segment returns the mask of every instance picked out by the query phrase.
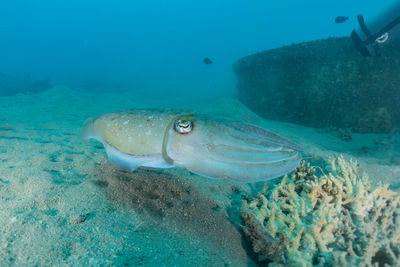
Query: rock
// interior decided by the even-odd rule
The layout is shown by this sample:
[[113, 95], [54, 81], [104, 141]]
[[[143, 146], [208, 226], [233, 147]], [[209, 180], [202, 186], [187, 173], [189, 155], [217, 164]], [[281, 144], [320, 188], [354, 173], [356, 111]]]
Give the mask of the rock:
[[356, 50], [350, 38], [344, 37], [318, 40], [296, 44], [266, 51], [245, 57], [234, 63], [233, 69], [238, 79], [238, 91], [239, 99], [253, 111], [265, 118], [291, 122], [317, 128], [335, 127], [363, 133], [372, 132], [376, 133], [389, 131], [400, 126], [400, 111], [397, 107], [400, 102], [400, 50], [400, 43], [392, 43], [380, 50], [381, 56], [365, 57]]
[[37, 93], [42, 92], [51, 88], [52, 86], [49, 80], [44, 79], [42, 80], [38, 80], [32, 79], [29, 75], [25, 76], [10, 75], [2, 73], [0, 73], [0, 96], [10, 96], [15, 95], [21, 93]]

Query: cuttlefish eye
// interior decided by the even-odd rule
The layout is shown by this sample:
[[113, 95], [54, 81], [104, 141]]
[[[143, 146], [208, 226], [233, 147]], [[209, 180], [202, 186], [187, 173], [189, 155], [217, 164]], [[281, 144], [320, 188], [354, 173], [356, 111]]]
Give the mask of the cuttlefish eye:
[[185, 120], [177, 119], [174, 124], [174, 130], [179, 133], [182, 134], [187, 134], [192, 131], [193, 127], [193, 122], [189, 120]]

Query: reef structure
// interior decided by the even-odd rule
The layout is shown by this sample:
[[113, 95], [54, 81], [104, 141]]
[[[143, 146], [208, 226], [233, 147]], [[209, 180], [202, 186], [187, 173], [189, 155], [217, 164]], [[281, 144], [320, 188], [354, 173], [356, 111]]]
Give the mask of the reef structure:
[[355, 47], [351, 39], [347, 37], [323, 39], [305, 42], [268, 50], [241, 58], [233, 64], [233, 70], [237, 77], [237, 86], [239, 100], [260, 116], [269, 119], [291, 122], [311, 127], [322, 128], [334, 128], [349, 129], [353, 132], [366, 133], [384, 133], [400, 126], [400, 112], [398, 105], [400, 98], [400, 43], [393, 42], [380, 50], [381, 56], [373, 56], [367, 57], [360, 54]]
[[259, 260], [268, 262], [272, 266], [400, 266], [400, 198], [398, 194], [388, 189], [388, 186], [379, 186], [372, 190], [366, 174], [361, 175], [355, 161], [347, 161], [342, 157], [330, 161], [329, 174], [315, 175], [315, 168], [304, 162], [296, 169], [290, 177], [286, 176], [274, 189], [270, 190], [265, 186], [263, 191], [253, 201], [245, 196], [242, 205], [243, 231], [253, 250], [258, 256]]
[[49, 80], [43, 79], [39, 80], [33, 79], [29, 76], [23, 76], [11, 75], [3, 73], [0, 73], [0, 96], [10, 96], [15, 95], [21, 93], [39, 93], [48, 90], [53, 86]]

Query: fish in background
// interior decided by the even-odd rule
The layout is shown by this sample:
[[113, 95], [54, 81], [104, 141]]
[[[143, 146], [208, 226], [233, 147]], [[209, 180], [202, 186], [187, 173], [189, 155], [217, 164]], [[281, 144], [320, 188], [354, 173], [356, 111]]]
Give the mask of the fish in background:
[[206, 58], [203, 59], [203, 63], [206, 65], [209, 65], [213, 63], [211, 59], [206, 57]]
[[338, 24], [346, 22], [349, 18], [348, 16], [337, 16], [334, 21], [336, 22], [334, 23], [338, 23]]

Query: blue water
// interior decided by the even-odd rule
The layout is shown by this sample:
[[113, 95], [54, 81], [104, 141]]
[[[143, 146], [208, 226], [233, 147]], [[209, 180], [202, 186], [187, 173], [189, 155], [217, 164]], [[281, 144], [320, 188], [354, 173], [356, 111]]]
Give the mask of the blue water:
[[[101, 81], [120, 84], [124, 89], [160, 92], [166, 95], [198, 92], [212, 97], [235, 94], [234, 77], [231, 71], [231, 64], [239, 58], [253, 53], [287, 44], [327, 37], [348, 35], [356, 25], [356, 14], [363, 14], [367, 17], [373, 15], [390, 1], [359, 0], [350, 2], [345, 0], [327, 1], [268, 1], [258, 0], [246, 1], [232, 0], [210, 1], [130, 1], [126, 0], [110, 1], [49, 0], [29, 1], [3, 0], [0, 5], [0, 72], [25, 75], [39, 79], [50, 79], [54, 84], [79, 85], [96, 81]], [[345, 24], [334, 24], [333, 19], [339, 15], [351, 16]], [[206, 66], [202, 62], [204, 57], [212, 58], [214, 65]]]

